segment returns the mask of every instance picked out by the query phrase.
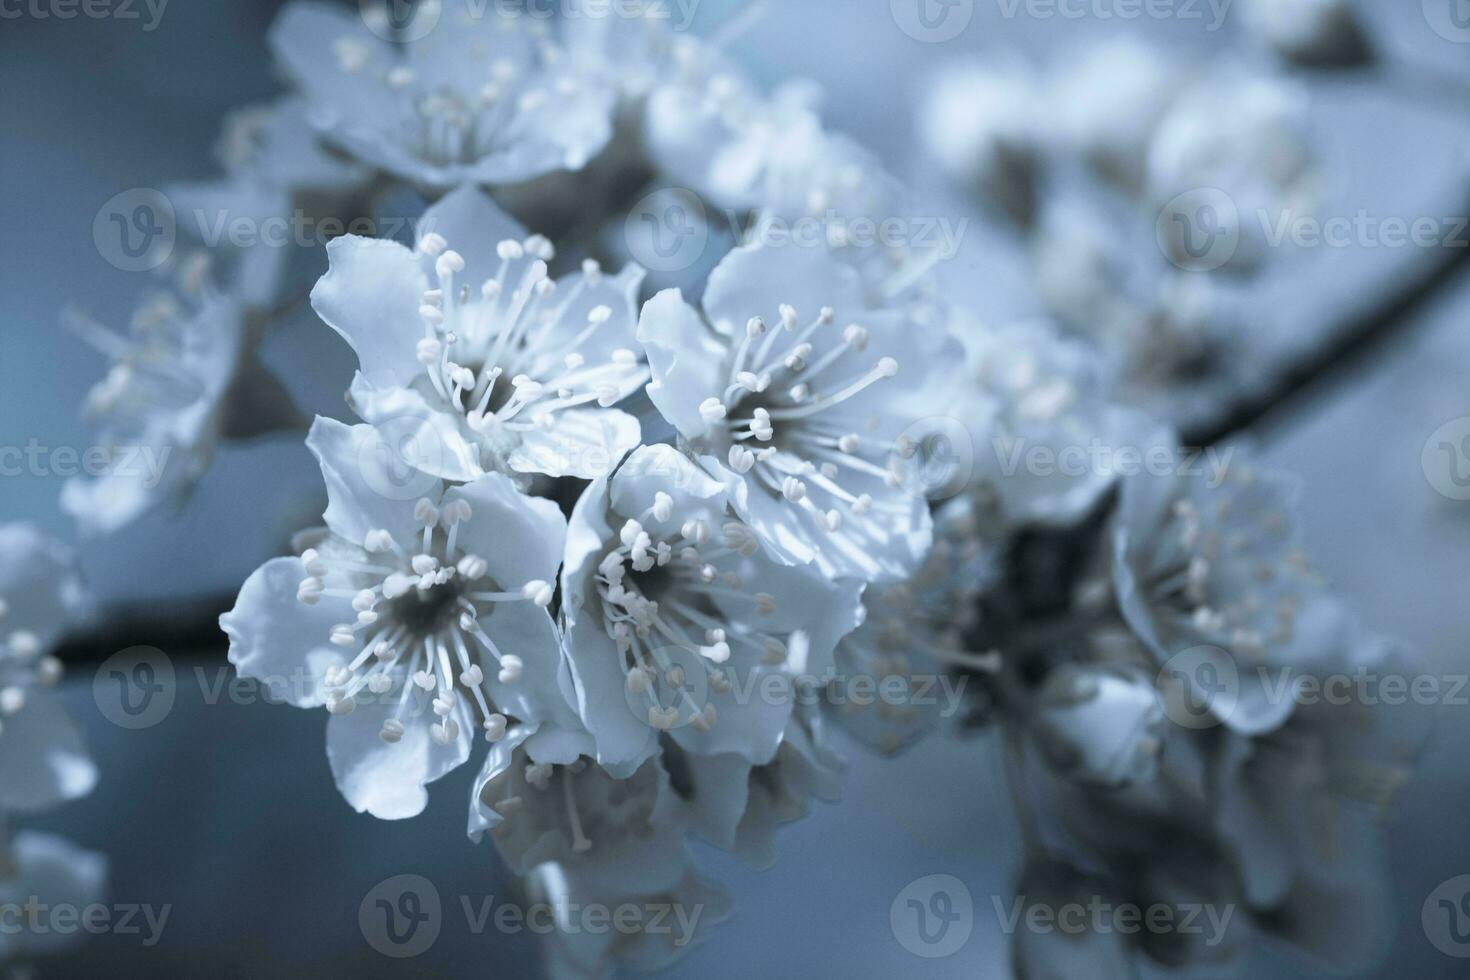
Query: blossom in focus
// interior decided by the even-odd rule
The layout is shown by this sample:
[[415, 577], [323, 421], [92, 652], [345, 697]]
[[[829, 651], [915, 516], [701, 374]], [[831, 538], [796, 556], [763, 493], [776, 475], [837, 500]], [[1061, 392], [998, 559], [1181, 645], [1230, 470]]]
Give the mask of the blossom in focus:
[[861, 584], [851, 580], [830, 582], [812, 567], [779, 565], [764, 553], [753, 530], [730, 513], [726, 488], [669, 446], [647, 446], [635, 451], [614, 474], [593, 484], [579, 500], [571, 518], [562, 586], [568, 655], [580, 717], [596, 741], [596, 760], [615, 774], [625, 775], [656, 753], [662, 732], [693, 755], [734, 754], [758, 766], [773, 758], [792, 712], [794, 676], [822, 677], [832, 669], [833, 648], [859, 622]]
[[242, 676], [257, 679], [290, 705], [329, 709], [328, 754], [338, 787], [354, 808], [390, 820], [421, 813], [426, 801], [425, 785], [467, 761], [476, 732], [495, 743], [518, 723], [575, 731], [580, 726], [568, 700], [558, 629], [548, 613], [565, 535], [565, 520], [552, 502], [523, 496], [506, 475], [490, 474], [449, 490], [433, 478], [405, 484], [375, 429], [318, 419], [307, 442], [321, 464], [329, 501], [325, 524], [299, 557], [275, 559], [260, 568], [243, 586], [235, 608], [220, 619], [230, 642], [229, 659]]
[[451, 192], [424, 215], [416, 250], [391, 241], [345, 236], [328, 245], [331, 269], [311, 293], [314, 308], [357, 352], [360, 369], [351, 387], [350, 402], [363, 419], [399, 437], [390, 440], [412, 465], [446, 480], [467, 481], [491, 471], [595, 479], [640, 441], [638, 420], [611, 407], [637, 390], [649, 376], [633, 348], [637, 295], [643, 272], [633, 265], [612, 277], [589, 259], [580, 272], [554, 281], [546, 271], [554, 252], [546, 239], [528, 234], [472, 186]]
[[81, 735], [53, 690], [62, 676], [62, 665], [50, 654], [64, 632], [86, 612], [87, 600], [71, 551], [27, 524], [0, 524], [0, 812], [33, 813], [89, 794], [99, 775], [83, 744]]
[[558, 171], [580, 169], [609, 142], [617, 92], [608, 83], [581, 75], [578, 62], [568, 62], [558, 41], [537, 26], [540, 22], [496, 4], [478, 5], [452, 0], [433, 0], [420, 6], [408, 33], [421, 36], [397, 45], [383, 39], [358, 13], [317, 3], [299, 2], [286, 8], [271, 29], [271, 46], [280, 65], [310, 105], [312, 120], [325, 138], [357, 159], [417, 185], [443, 190], [465, 183], [510, 184]]
[[958, 345], [944, 330], [921, 323], [905, 308], [868, 307], [858, 274], [822, 250], [754, 245], [734, 249], [711, 274], [700, 312], [685, 302], [680, 290], [665, 290], [644, 305], [638, 330], [653, 372], [647, 395], [704, 470], [724, 485], [734, 510], [779, 561], [795, 564], [813, 563], [827, 575], [891, 581], [905, 577], [921, 562], [933, 538], [927, 501], [905, 485], [906, 459], [913, 454], [912, 430], [925, 406], [935, 404], [956, 365]]

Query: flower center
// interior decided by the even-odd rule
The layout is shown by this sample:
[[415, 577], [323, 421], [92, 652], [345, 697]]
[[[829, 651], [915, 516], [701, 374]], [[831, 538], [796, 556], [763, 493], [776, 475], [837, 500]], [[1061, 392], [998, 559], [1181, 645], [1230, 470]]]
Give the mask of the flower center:
[[583, 264], [583, 275], [570, 290], [561, 290], [547, 275], [547, 262], [555, 253], [549, 241], [536, 235], [524, 242], [504, 240], [496, 247], [500, 263], [497, 274], [480, 285], [477, 296], [455, 278], [465, 268], [464, 258], [433, 232], [419, 242], [419, 252], [435, 258], [436, 288], [426, 292], [420, 310], [425, 332], [416, 349], [432, 393], [473, 432], [481, 436], [481, 453], [498, 450], [507, 439], [513, 443], [525, 432], [553, 427], [558, 412], [593, 404], [608, 409], [645, 378], [635, 352], [624, 348], [588, 359], [589, 343], [612, 317], [613, 310], [604, 304], [593, 307], [575, 333], [566, 325], [570, 310], [603, 280], [601, 267], [591, 259]]
[[397, 690], [398, 704], [393, 718], [384, 723], [381, 737], [396, 743], [405, 733], [405, 720], [425, 716], [422, 699], [432, 695], [432, 738], [445, 745], [459, 737], [459, 724], [453, 717], [465, 697], [490, 742], [501, 738], [508, 719], [494, 708], [485, 691], [486, 666], [493, 666], [501, 683], [512, 684], [520, 678], [525, 665], [517, 655], [501, 652], [480, 621], [491, 616], [498, 602], [532, 601], [546, 608], [555, 590], [546, 582], [532, 581], [519, 591], [505, 591], [489, 575], [486, 561], [459, 548], [460, 528], [472, 519], [471, 507], [463, 500], [447, 503], [442, 510], [426, 499], [419, 502], [415, 514], [423, 533], [407, 546], [382, 529], [369, 532], [360, 548], [334, 538], [335, 547], [308, 550], [301, 556], [307, 572], [297, 591], [300, 601], [315, 605], [323, 596], [351, 599], [357, 621], [332, 626], [329, 637], [333, 644], [358, 651], [350, 664], [329, 668], [323, 679], [328, 709], [337, 715], [351, 712], [365, 694], [388, 696]]
[[4, 734], [5, 722], [21, 711], [27, 703], [31, 689], [37, 686], [51, 687], [59, 682], [63, 671], [61, 663], [53, 657], [42, 657], [41, 643], [34, 633], [21, 629], [7, 630], [5, 622], [9, 615], [10, 607], [6, 599], [0, 595], [0, 735]]
[[[648, 722], [665, 731], [684, 720], [705, 731], [717, 722], [714, 704], [700, 704], [686, 671], [698, 668], [710, 690], [730, 691], [730, 680], [722, 666], [730, 659], [733, 645], [745, 644], [758, 650], [764, 664], [777, 665], [787, 661], [787, 643], [752, 624], [776, 611], [777, 599], [768, 593], [751, 590], [732, 566], [736, 560], [754, 555], [759, 545], [751, 529], [733, 520], [724, 524], [722, 543], [712, 543], [708, 522], [697, 519], [684, 522], [678, 534], [655, 539], [639, 519], [628, 519], [620, 532], [618, 546], [608, 551], [599, 564], [596, 580], [605, 630], [619, 648], [629, 697], [646, 703]], [[642, 519], [669, 520], [673, 500], [661, 491]], [[672, 694], [665, 704], [658, 689], [660, 679]], [[728, 611], [734, 606], [740, 613], [732, 617]]]
[[[896, 487], [901, 478], [889, 464], [894, 452], [910, 456], [912, 448], [852, 431], [850, 419], [837, 409], [874, 384], [898, 374], [898, 361], [888, 356], [871, 363], [861, 357], [868, 344], [868, 330], [854, 323], [833, 337], [834, 311], [825, 307], [803, 327], [793, 306], [781, 305], [781, 327], [771, 330], [760, 317], [751, 318], [733, 358], [725, 390], [700, 404], [700, 413], [710, 424], [722, 422], [727, 465], [738, 474], [749, 475], [766, 490], [807, 511], [819, 527], [836, 532], [845, 514], [866, 515], [875, 504], [870, 494], [854, 494], [843, 486], [844, 473], [877, 477]], [[876, 418], [863, 422], [868, 428], [878, 424]]]

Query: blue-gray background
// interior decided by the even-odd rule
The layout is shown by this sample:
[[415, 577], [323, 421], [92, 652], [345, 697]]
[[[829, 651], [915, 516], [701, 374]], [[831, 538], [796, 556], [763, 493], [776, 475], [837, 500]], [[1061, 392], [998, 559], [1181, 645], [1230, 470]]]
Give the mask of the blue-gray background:
[[[535, 958], [527, 936], [471, 935], [458, 901], [506, 892], [489, 850], [464, 840], [465, 778], [446, 780], [419, 821], [389, 826], [355, 815], [335, 796], [320, 745], [323, 716], [260, 704], [208, 703], [223, 670], [222, 650], [168, 650], [186, 679], [170, 717], [148, 731], [122, 732], [99, 716], [85, 675], [68, 692], [102, 767], [95, 795], [38, 822], [110, 857], [113, 901], [173, 906], [163, 943], [149, 950], [124, 937], [102, 937], [42, 970], [54, 976], [524, 976]], [[0, 18], [0, 164], [4, 257], [0, 265], [0, 446], [87, 446], [76, 405], [102, 365], [58, 326], [58, 309], [71, 302], [120, 325], [147, 279], [109, 266], [91, 244], [92, 218], [114, 193], [215, 174], [211, 150], [224, 111], [277, 93], [262, 39], [276, 3], [171, 2], [154, 32], [135, 19]], [[777, 868], [757, 875], [710, 854], [708, 867], [734, 890], [736, 915], [675, 970], [676, 975], [1008, 977], [1005, 943], [989, 897], [1009, 894], [1015, 836], [986, 743], [934, 741], [894, 763], [853, 753], [845, 803], [823, 808], [779, 837]], [[1428, 672], [1464, 672], [1470, 635], [1470, 508], [1435, 495], [1420, 469], [1421, 448], [1438, 425], [1470, 412], [1470, 282], [1459, 282], [1402, 329], [1396, 343], [1357, 373], [1274, 416], [1260, 434], [1268, 457], [1304, 476], [1306, 537], [1320, 563], [1375, 628], [1405, 637], [1423, 651]], [[1017, 48], [1043, 53], [1111, 29], [1141, 29], [1184, 51], [1241, 43], [1234, 22], [1211, 34], [1198, 23], [1007, 17], [999, 0], [978, 0], [969, 28], [948, 44], [921, 44], [898, 30], [885, 0], [781, 0], [733, 48], [764, 79], [809, 75], [828, 87], [830, 122], [862, 139], [900, 173], [917, 171], [910, 110], [936, 57]], [[104, 599], [156, 599], [229, 590], [279, 547], [283, 534], [315, 505], [313, 465], [296, 440], [226, 450], [191, 503], [81, 550], [89, 576]], [[1389, 87], [1332, 81], [1318, 86], [1320, 125], [1347, 204], [1408, 218], [1463, 213], [1465, 102], [1396, 96]], [[1418, 779], [1405, 794], [1391, 838], [1400, 935], [1379, 975], [1459, 976], [1463, 964], [1437, 953], [1419, 929], [1419, 906], [1438, 882], [1470, 871], [1470, 783], [1464, 758], [1470, 723], [1466, 708], [1445, 708]], [[1271, 312], [1288, 324], [1357, 303], [1421, 256], [1375, 249], [1299, 256], [1272, 293]], [[445, 899], [446, 926], [431, 952], [405, 964], [386, 960], [366, 946], [357, 928], [357, 903], [376, 882], [406, 871], [429, 876]], [[910, 956], [892, 937], [888, 904], [909, 880], [939, 871], [963, 878], [976, 898], [975, 935], [956, 956], [931, 962]], [[269, 353], [311, 409], [334, 410], [351, 361], [328, 333], [305, 318], [273, 339]], [[1413, 0], [1364, 5], [1397, 58], [1449, 71], [1470, 70], [1470, 49], [1434, 35]], [[947, 273], [996, 319], [1031, 310], [1004, 286], [1016, 260], [978, 233]], [[57, 509], [58, 479], [30, 476], [0, 481], [0, 520], [31, 519], [66, 539], [75, 536]], [[1263, 953], [1250, 974], [1293, 976], [1298, 970]], [[704, 0], [696, 26], [722, 23], [731, 3]]]

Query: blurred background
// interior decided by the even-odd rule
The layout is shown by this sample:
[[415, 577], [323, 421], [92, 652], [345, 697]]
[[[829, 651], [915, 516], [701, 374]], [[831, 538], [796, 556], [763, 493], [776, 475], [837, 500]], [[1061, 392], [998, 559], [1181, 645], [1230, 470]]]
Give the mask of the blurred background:
[[[160, 942], [109, 934], [38, 964], [40, 976], [528, 976], [536, 970], [533, 937], [475, 930], [463, 911], [508, 890], [490, 849], [465, 842], [466, 770], [436, 786], [425, 817], [392, 825], [354, 814], [335, 792], [319, 743], [325, 718], [231, 695], [223, 644], [190, 636], [165, 651], [180, 678], [169, 713], [149, 729], [123, 730], [104, 718], [92, 696], [93, 663], [71, 668], [66, 700], [85, 728], [103, 777], [93, 796], [35, 822], [109, 857], [111, 901], [171, 908]], [[1268, 460], [1303, 477], [1305, 538], [1319, 565], [1374, 630], [1401, 636], [1422, 653], [1426, 673], [1449, 677], [1470, 670], [1470, 505], [1437, 491], [1442, 475], [1425, 469], [1424, 448], [1444, 424], [1470, 414], [1470, 275], [1445, 246], [1392, 248], [1360, 240], [1341, 248], [1301, 248], [1277, 258], [1234, 306], [1234, 371], [1226, 391], [1306, 362], [1313, 369], [1267, 410], [1237, 414]], [[125, 190], [210, 178], [218, 169], [212, 152], [225, 112], [278, 94], [264, 39], [277, 3], [172, 3], [134, 18], [57, 17], [63, 6], [6, 0], [0, 30], [0, 166], [4, 178], [5, 260], [0, 266], [0, 446], [86, 446], [76, 406], [103, 363], [58, 324], [69, 303], [120, 325], [148, 280], [110, 265], [93, 244], [93, 222], [106, 201]], [[1017, 840], [987, 743], [933, 739], [893, 762], [851, 751], [846, 798], [780, 834], [778, 866], [758, 875], [709, 850], [707, 869], [734, 891], [736, 913], [671, 975], [1008, 977], [1007, 939], [989, 896], [1010, 896]], [[1229, 49], [1260, 59], [1227, 4], [1183, 4], [1201, 15], [1123, 18], [1110, 3], [1044, 5], [978, 0], [935, 5], [945, 27], [916, 37], [904, 0], [780, 0], [730, 45], [733, 56], [766, 82], [805, 75], [823, 86], [828, 124], [854, 137], [915, 186], [922, 213], [972, 221], [957, 256], [939, 270], [950, 288], [995, 323], [1042, 313], [1048, 307], [1028, 284], [1026, 249], [939, 174], [918, 130], [937, 64], [966, 57], [1042, 64], [1119, 34], [1143, 36], [1185, 63]], [[1324, 163], [1323, 212], [1447, 220], [1467, 213], [1470, 37], [1445, 29], [1433, 0], [1359, 4], [1388, 63], [1414, 70], [1304, 74], [1314, 136]], [[189, 502], [80, 549], [84, 568], [101, 601], [168, 608], [232, 591], [320, 508], [315, 465], [298, 438], [227, 447]], [[1464, 963], [1437, 950], [1421, 927], [1421, 906], [1439, 883], [1470, 871], [1469, 707], [1444, 705], [1417, 778], [1403, 794], [1389, 839], [1398, 909], [1397, 941], [1375, 976], [1466, 976]], [[958, 954], [935, 961], [910, 956], [889, 929], [889, 905], [909, 881], [937, 872], [959, 876], [975, 898], [974, 934]], [[408, 872], [430, 879], [446, 910], [434, 948], [411, 962], [385, 959], [358, 929], [358, 904], [379, 881]], [[266, 352], [306, 410], [338, 414], [352, 356], [309, 312], [272, 337]], [[57, 506], [60, 478], [24, 475], [0, 480], [0, 520], [30, 520], [67, 541], [77, 537]], [[1240, 975], [1299, 976], [1302, 968], [1262, 948]], [[696, 32], [727, 23], [738, 3], [704, 0], [695, 7]], [[118, 649], [158, 639], [104, 618]], [[1351, 338], [1333, 335], [1337, 324], [1365, 323]]]

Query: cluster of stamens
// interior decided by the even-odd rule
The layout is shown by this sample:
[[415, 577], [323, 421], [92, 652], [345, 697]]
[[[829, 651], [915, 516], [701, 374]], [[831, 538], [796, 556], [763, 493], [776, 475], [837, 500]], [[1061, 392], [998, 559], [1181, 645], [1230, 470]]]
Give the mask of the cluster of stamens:
[[419, 501], [415, 513], [423, 534], [407, 548], [384, 529], [369, 531], [360, 547], [310, 549], [301, 556], [307, 572], [298, 589], [299, 601], [316, 605], [324, 596], [351, 599], [357, 619], [332, 626], [329, 638], [334, 645], [359, 651], [348, 664], [330, 668], [324, 678], [328, 709], [336, 715], [352, 711], [365, 691], [374, 696], [389, 696], [401, 681], [396, 714], [384, 724], [380, 737], [391, 743], [402, 739], [406, 721], [423, 713], [414, 691], [431, 698], [433, 740], [444, 745], [456, 740], [460, 733], [453, 715], [461, 697], [468, 697], [489, 742], [503, 737], [509, 720], [487, 700], [485, 667], [492, 664], [500, 683], [515, 683], [525, 666], [518, 655], [501, 650], [480, 624], [497, 603], [531, 601], [544, 608], [552, 601], [554, 588], [545, 581], [531, 581], [517, 591], [504, 591], [489, 577], [486, 560], [459, 548], [460, 528], [472, 519], [471, 507], [464, 500], [450, 501], [440, 509], [427, 499]]
[[[604, 304], [592, 308], [579, 332], [569, 339], [551, 336], [561, 327], [567, 310], [589, 289], [601, 284], [603, 272], [594, 259], [583, 263], [583, 277], [563, 297], [547, 273], [547, 261], [553, 257], [552, 244], [542, 236], [500, 242], [496, 248], [500, 263], [496, 276], [482, 283], [473, 298], [468, 284], [456, 284], [455, 278], [465, 267], [464, 259], [439, 234], [429, 233], [419, 242], [419, 252], [434, 259], [437, 287], [424, 294], [419, 312], [425, 329], [415, 352], [435, 393], [484, 441], [482, 451], [493, 451], [508, 437], [552, 426], [556, 412], [591, 405], [609, 409], [647, 372], [631, 349], [616, 349], [604, 363], [591, 363], [579, 349], [609, 321], [614, 311]], [[525, 265], [514, 283], [509, 280], [515, 265]]]
[[899, 366], [895, 358], [883, 357], [871, 364], [860, 361], [869, 339], [867, 329], [854, 323], [836, 331], [834, 310], [824, 307], [804, 326], [792, 305], [780, 306], [780, 327], [771, 330], [760, 316], [751, 318], [733, 356], [724, 390], [705, 399], [698, 408], [706, 424], [722, 423], [729, 443], [725, 461], [735, 473], [749, 476], [766, 490], [805, 510], [827, 532], [839, 531], [845, 514], [865, 515], [876, 505], [871, 494], [852, 494], [841, 485], [843, 471], [881, 478], [889, 488], [901, 485], [902, 475], [891, 464], [912, 454], [914, 448], [903, 440], [891, 441], [832, 426], [823, 415], [881, 381], [896, 376]]
[[53, 657], [43, 656], [40, 640], [34, 633], [22, 629], [6, 630], [5, 620], [9, 617], [10, 609], [8, 602], [0, 595], [0, 735], [4, 735], [5, 723], [25, 708], [31, 691], [36, 686], [53, 686], [59, 682], [63, 671], [61, 663]]
[[[1215, 507], [1212, 515], [1203, 511], [1196, 499], [1184, 498], [1174, 501], [1172, 513], [1180, 557], [1157, 576], [1152, 593], [1185, 613], [1194, 627], [1202, 632], [1224, 638], [1232, 648], [1254, 659], [1264, 658], [1272, 645], [1285, 646], [1292, 642], [1305, 591], [1323, 584], [1304, 553], [1294, 548], [1283, 552], [1280, 546], [1290, 531], [1285, 513], [1267, 510], [1252, 526], [1236, 519], [1228, 532], [1220, 526], [1237, 515], [1240, 503], [1229, 493]], [[1280, 557], [1256, 560], [1249, 577], [1259, 585], [1239, 595], [1228, 594], [1219, 581], [1225, 563], [1252, 562], [1251, 551]], [[1248, 487], [1255, 476], [1245, 472], [1234, 476], [1237, 482]]]
[[[733, 645], [744, 644], [755, 649], [763, 665], [785, 664], [788, 654], [786, 643], [753, 625], [776, 611], [777, 599], [768, 593], [749, 590], [739, 573], [718, 566], [731, 558], [754, 556], [759, 546], [752, 530], [737, 521], [724, 522], [720, 542], [713, 542], [709, 521], [697, 518], [684, 522], [677, 534], [655, 539], [642, 523], [651, 517], [663, 523], [671, 519], [673, 501], [660, 491], [653, 506], [640, 518], [629, 518], [620, 529], [617, 546], [607, 552], [599, 564], [596, 585], [601, 602], [604, 628], [617, 645], [622, 661], [629, 698], [646, 700], [648, 724], [662, 730], [672, 729], [682, 719], [704, 731], [717, 721], [714, 704], [699, 705], [687, 686], [686, 665], [696, 665], [705, 672], [708, 689], [722, 694], [731, 690], [731, 681], [723, 666], [730, 659]], [[656, 692], [660, 678], [676, 692], [676, 703], [663, 705]], [[749, 606], [738, 622], [726, 620], [721, 608], [733, 603]], [[681, 650], [694, 656], [676, 663], [670, 650]]]
[[[486, 58], [481, 79], [466, 78], [454, 85], [437, 78], [428, 83], [413, 66], [400, 62], [389, 67], [375, 63], [371, 46], [355, 38], [340, 38], [334, 45], [335, 62], [341, 70], [384, 86], [396, 111], [395, 126], [403, 145], [424, 162], [438, 166], [475, 163], [523, 138], [524, 119], [533, 113], [550, 114], [558, 109], [555, 100], [575, 98], [588, 82], [566, 69], [543, 70], [561, 59], [560, 49], [541, 41], [535, 48], [540, 64], [517, 65], [510, 57]], [[568, 167], [580, 167], [586, 160], [568, 159]], [[518, 19], [501, 21], [506, 28], [516, 28]], [[409, 56], [421, 54], [410, 46]]]
[[[164, 408], [184, 408], [206, 393], [206, 386], [195, 368], [187, 362], [188, 348], [195, 343], [194, 335], [200, 328], [191, 309], [172, 293], [160, 292], [149, 297], [133, 314], [129, 335], [123, 335], [74, 310], [68, 312], [64, 322], [79, 337], [112, 362], [107, 374], [89, 390], [83, 404], [83, 413], [90, 418], [116, 417], [137, 418]], [[186, 295], [201, 295], [208, 267], [207, 258], [200, 256], [186, 263], [180, 272], [180, 283]]]

